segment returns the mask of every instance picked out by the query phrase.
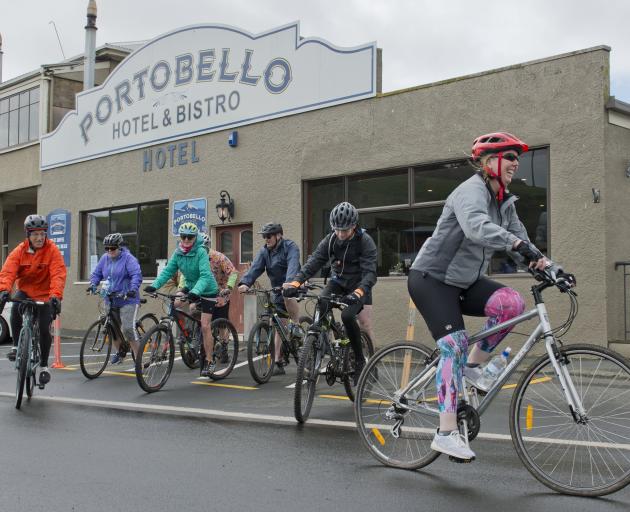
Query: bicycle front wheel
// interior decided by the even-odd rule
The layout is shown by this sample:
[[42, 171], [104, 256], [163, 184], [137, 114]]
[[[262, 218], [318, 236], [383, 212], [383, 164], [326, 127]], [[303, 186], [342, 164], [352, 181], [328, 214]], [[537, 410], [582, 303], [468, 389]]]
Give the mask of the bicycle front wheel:
[[238, 334], [232, 323], [228, 319], [220, 318], [213, 321], [211, 325], [214, 344], [214, 351], [215, 369], [209, 377], [213, 380], [221, 380], [229, 375], [237, 362], [239, 346]]
[[[356, 389], [355, 412], [359, 435], [364, 445], [377, 460], [387, 466], [405, 469], [418, 469], [431, 463], [439, 456], [439, 452], [432, 451], [430, 445], [439, 425], [435, 376], [434, 352], [424, 345], [407, 342], [397, 342], [381, 349], [370, 359], [361, 375]], [[426, 369], [430, 365], [428, 372], [404, 397], [398, 398], [397, 394], [415, 377]]]
[[173, 339], [171, 331], [168, 325], [162, 324], [158, 324], [151, 328], [140, 341], [139, 357], [136, 358], [136, 376], [138, 383], [143, 390], [149, 393], [158, 391], [162, 388], [169, 378], [173, 365], [175, 352]]
[[274, 347], [275, 327], [266, 321], [260, 321], [255, 324], [250, 333], [247, 348], [247, 355], [249, 371], [253, 379], [259, 384], [264, 384], [268, 382], [273, 372], [274, 364]]
[[89, 327], [84, 336], [81, 345], [79, 357], [81, 370], [84, 376], [89, 379], [94, 379], [100, 376], [107, 366], [112, 346], [112, 337], [111, 332], [100, 319]]
[[[345, 353], [344, 362], [344, 372], [343, 383], [347, 397], [353, 402], [355, 398], [354, 387], [354, 379], [356, 359], [354, 350], [350, 347]], [[374, 355], [374, 351], [372, 341], [369, 335], [365, 331], [361, 331], [361, 340], [362, 350], [365, 360], [367, 361]]]
[[319, 377], [319, 370], [317, 366], [317, 335], [313, 334], [307, 336], [301, 349], [297, 369], [294, 399], [294, 414], [296, 419], [299, 423], [303, 423], [307, 420], [311, 410], [315, 394], [316, 385]]
[[616, 491], [630, 484], [630, 367], [625, 359], [613, 351], [595, 345], [577, 344], [560, 348], [559, 364], [566, 369], [586, 413], [582, 419], [568, 405], [558, 377], [547, 354], [542, 356], [523, 374], [513, 395], [510, 408], [510, 429], [516, 452], [523, 463], [533, 476], [546, 486], [561, 493], [580, 496], [602, 496]]
[[19, 343], [19, 351], [16, 355], [18, 361], [17, 368], [18, 372], [16, 386], [15, 408], [20, 409], [23, 397], [24, 389], [26, 383], [28, 366], [29, 346], [32, 341], [32, 334], [28, 329], [23, 327], [19, 335], [20, 336]]

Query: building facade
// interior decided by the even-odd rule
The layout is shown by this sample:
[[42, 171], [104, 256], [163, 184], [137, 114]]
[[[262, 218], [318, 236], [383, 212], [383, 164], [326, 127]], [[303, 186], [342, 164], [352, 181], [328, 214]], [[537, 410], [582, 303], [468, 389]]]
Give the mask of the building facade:
[[[47, 167], [48, 149], [64, 129], [60, 115], [77, 116], [76, 137], [80, 136], [82, 113], [75, 100], [80, 82], [61, 75], [80, 69], [80, 60], [61, 64], [0, 84], [0, 200], [3, 231], [3, 258], [22, 238], [22, 221], [27, 214], [64, 211], [55, 227], [69, 259], [69, 268], [63, 316], [64, 328], [79, 330], [89, 325], [97, 306], [85, 297], [87, 278], [102, 250], [102, 237], [110, 231], [121, 231], [139, 260], [146, 280], [156, 275], [158, 264], [174, 250], [173, 217], [190, 215], [212, 234], [212, 244], [244, 268], [263, 242], [255, 234], [261, 224], [272, 220], [283, 223], [285, 236], [299, 243], [303, 260], [326, 233], [328, 212], [340, 200], [349, 200], [360, 209], [360, 222], [378, 244], [378, 282], [374, 290], [374, 315], [377, 346], [405, 337], [408, 316], [407, 271], [422, 243], [431, 234], [448, 193], [473, 172], [466, 155], [475, 136], [500, 129], [516, 134], [533, 148], [523, 158], [512, 191], [520, 197], [517, 208], [531, 238], [547, 254], [577, 276], [580, 312], [565, 340], [607, 345], [624, 341], [624, 281], [614, 262], [630, 259], [630, 106], [609, 96], [609, 48], [602, 46], [385, 94], [376, 89], [365, 97], [251, 120], [152, 143], [142, 143], [87, 158], [68, 147], [69, 162]], [[117, 67], [143, 51], [109, 45], [97, 51], [97, 84], [118, 84]], [[531, 277], [499, 253], [492, 262], [490, 276], [520, 291], [531, 307]], [[568, 299], [551, 290], [546, 295], [553, 325], [562, 324], [568, 312]], [[234, 202], [233, 218], [222, 224], [214, 210], [225, 190]], [[132, 108], [123, 95], [99, 102], [103, 108]], [[416, 327], [415, 339], [432, 342], [421, 318]], [[263, 68], [241, 71], [241, 77], [267, 76]], [[269, 106], [261, 105], [263, 112], [276, 112], [275, 96], [269, 95]], [[269, 71], [270, 84], [280, 87], [283, 78]], [[470, 319], [470, 329], [481, 328], [483, 319]], [[292, 77], [302, 68], [290, 59]], [[99, 127], [95, 109], [91, 126]], [[249, 86], [234, 82], [234, 91]], [[185, 102], [175, 98], [173, 108]], [[65, 150], [58, 143], [56, 156]], [[327, 77], [343, 81], [341, 74]], [[129, 102], [139, 101], [129, 92]]]

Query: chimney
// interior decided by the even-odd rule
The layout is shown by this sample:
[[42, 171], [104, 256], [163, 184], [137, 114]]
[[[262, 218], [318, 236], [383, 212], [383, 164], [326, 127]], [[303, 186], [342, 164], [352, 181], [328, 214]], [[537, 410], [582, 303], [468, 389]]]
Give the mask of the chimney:
[[2, 37], [0, 33], [0, 83], [2, 83], [2, 54], [3, 56], [2, 47]]
[[89, 0], [87, 11], [87, 24], [85, 27], [86, 32], [85, 43], [84, 70], [84, 90], [94, 87], [95, 64], [96, 26], [97, 9], [95, 0]]

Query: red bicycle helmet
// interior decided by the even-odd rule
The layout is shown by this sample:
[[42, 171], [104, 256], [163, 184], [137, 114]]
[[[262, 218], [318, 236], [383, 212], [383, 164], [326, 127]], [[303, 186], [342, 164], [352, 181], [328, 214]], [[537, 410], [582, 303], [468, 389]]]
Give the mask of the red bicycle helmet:
[[484, 167], [484, 171], [490, 176], [499, 179], [499, 186], [498, 201], [503, 201], [505, 187], [500, 179], [501, 173], [502, 156], [505, 151], [514, 150], [521, 154], [528, 151], [528, 145], [510, 133], [504, 132], [494, 132], [477, 137], [473, 142], [472, 151], [472, 157], [473, 161], [478, 161], [483, 155], [490, 154], [498, 154], [498, 173], [493, 172], [489, 167]]

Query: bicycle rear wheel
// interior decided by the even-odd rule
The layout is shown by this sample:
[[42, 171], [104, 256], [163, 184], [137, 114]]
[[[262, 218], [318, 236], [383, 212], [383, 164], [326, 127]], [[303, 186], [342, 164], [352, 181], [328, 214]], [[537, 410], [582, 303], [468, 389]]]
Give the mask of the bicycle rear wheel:
[[[428, 465], [438, 457], [440, 453], [431, 450], [430, 445], [439, 425], [437, 402], [437, 391], [435, 381], [435, 365], [432, 358], [433, 351], [423, 345], [407, 342], [398, 342], [381, 349], [370, 359], [361, 375], [356, 389], [355, 412], [359, 435], [364, 445], [377, 460], [387, 466], [405, 469], [416, 469]], [[400, 400], [394, 396], [431, 363], [431, 368], [424, 378]], [[400, 402], [415, 408], [411, 410], [399, 406]]]
[[211, 325], [214, 342], [214, 349], [215, 369], [209, 377], [213, 380], [221, 380], [229, 375], [237, 362], [239, 346], [238, 334], [235, 328], [231, 322], [224, 318], [220, 318], [213, 321]]
[[[356, 360], [354, 351], [351, 346], [345, 353], [344, 362], [344, 374], [343, 383], [347, 397], [353, 402], [355, 398], [354, 387], [354, 377]], [[369, 335], [365, 331], [361, 331], [361, 340], [362, 350], [365, 360], [367, 361], [374, 355], [374, 351], [372, 341]]]
[[100, 376], [105, 369], [108, 363], [111, 351], [113, 338], [111, 332], [104, 324], [102, 320], [98, 320], [89, 327], [84, 336], [81, 345], [79, 357], [81, 370], [84, 376], [89, 379], [94, 379]]
[[136, 329], [139, 339], [143, 337], [150, 328], [158, 324], [159, 320], [155, 314], [151, 313], [146, 313], [139, 318], [136, 322]]
[[29, 352], [29, 346], [32, 341], [32, 334], [28, 328], [23, 327], [19, 335], [20, 336], [19, 343], [19, 351], [16, 355], [18, 363], [17, 368], [18, 372], [16, 384], [15, 408], [20, 409], [23, 397], [24, 389], [27, 378], [27, 372]]
[[150, 393], [160, 390], [168, 380], [173, 366], [174, 358], [174, 344], [172, 334], [168, 325], [162, 324], [158, 324], [150, 329], [145, 335], [140, 342], [140, 357], [136, 358], [136, 376], [138, 383], [143, 390]]
[[580, 496], [602, 496], [616, 491], [630, 484], [630, 367], [627, 361], [617, 353], [599, 346], [583, 344], [577, 344], [560, 348], [560, 364], [565, 366], [586, 412], [586, 418], [582, 420], [569, 408], [559, 380], [547, 354], [542, 356], [523, 374], [513, 395], [510, 410], [510, 430], [517, 454], [530, 473], [544, 485], [561, 493]]
[[274, 369], [275, 326], [265, 321], [260, 321], [255, 324], [250, 333], [247, 348], [247, 355], [249, 371], [253, 379], [259, 384], [264, 384], [269, 381]]
[[311, 410], [315, 394], [316, 385], [319, 377], [319, 372], [317, 366], [317, 335], [311, 334], [305, 338], [298, 362], [294, 398], [294, 414], [296, 419], [299, 423], [303, 423], [307, 420]]

